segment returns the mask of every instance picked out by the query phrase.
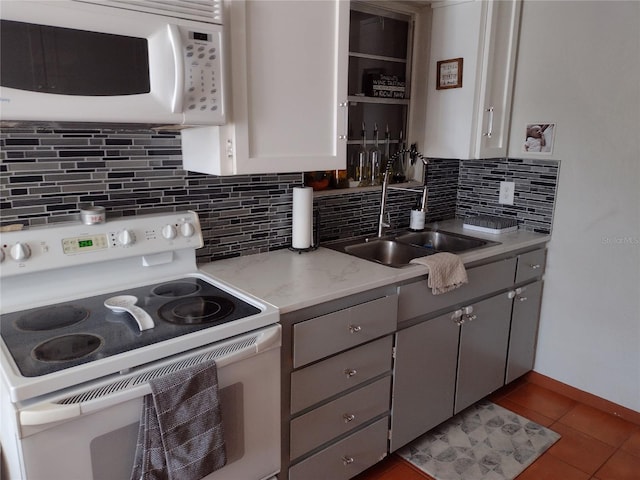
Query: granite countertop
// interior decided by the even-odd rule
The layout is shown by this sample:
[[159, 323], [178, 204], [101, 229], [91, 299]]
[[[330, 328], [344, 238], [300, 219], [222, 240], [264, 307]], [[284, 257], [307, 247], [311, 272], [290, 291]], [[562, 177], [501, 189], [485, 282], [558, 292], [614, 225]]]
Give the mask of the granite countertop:
[[[276, 251], [221, 260], [199, 265], [203, 272], [236, 288], [259, 298], [277, 307], [283, 314], [349, 295], [426, 275], [427, 268], [420, 265], [411, 265], [401, 268], [389, 267], [332, 250], [321, 247], [311, 252], [299, 253], [284, 249]], [[521, 249], [544, 244], [550, 240], [549, 235], [520, 231], [496, 235], [463, 229], [461, 220], [448, 220], [428, 225], [433, 228], [499, 242], [500, 244], [469, 251], [460, 255], [465, 265]]]

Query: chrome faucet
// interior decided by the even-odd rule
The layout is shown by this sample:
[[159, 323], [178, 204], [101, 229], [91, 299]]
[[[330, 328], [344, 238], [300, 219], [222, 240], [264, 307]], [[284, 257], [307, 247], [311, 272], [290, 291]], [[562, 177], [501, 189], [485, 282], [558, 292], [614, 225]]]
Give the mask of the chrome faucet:
[[389, 186], [389, 180], [391, 168], [394, 161], [401, 155], [409, 153], [412, 158], [418, 157], [426, 168], [428, 164], [428, 159], [415, 149], [413, 144], [411, 149], [401, 149], [388, 159], [383, 178], [378, 227], [377, 237], [383, 237], [384, 229], [391, 227], [390, 214], [386, 210], [387, 196], [388, 190], [396, 190], [405, 191], [422, 194], [422, 202], [421, 207], [423, 211], [427, 211], [427, 197], [426, 174], [426, 169], [424, 174], [425, 182], [422, 189], [399, 187]]

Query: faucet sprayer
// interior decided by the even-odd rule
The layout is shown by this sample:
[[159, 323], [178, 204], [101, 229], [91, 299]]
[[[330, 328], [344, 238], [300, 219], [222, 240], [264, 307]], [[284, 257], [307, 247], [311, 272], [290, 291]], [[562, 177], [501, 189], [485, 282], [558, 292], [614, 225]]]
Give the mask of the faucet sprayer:
[[[394, 161], [401, 155], [409, 153], [413, 164], [416, 157], [420, 159], [425, 167], [428, 165], [428, 159], [415, 148], [415, 144], [409, 149], [402, 149], [398, 151], [388, 159], [383, 178], [378, 228], [378, 237], [382, 237], [384, 228], [390, 227], [390, 216], [386, 210], [387, 193], [388, 189], [407, 191], [417, 193], [422, 193], [422, 203], [421, 207], [423, 211], [427, 211], [427, 192], [426, 181], [421, 190], [411, 188], [397, 187], [389, 187], [389, 177]], [[385, 212], [387, 217], [387, 221], [385, 221]]]

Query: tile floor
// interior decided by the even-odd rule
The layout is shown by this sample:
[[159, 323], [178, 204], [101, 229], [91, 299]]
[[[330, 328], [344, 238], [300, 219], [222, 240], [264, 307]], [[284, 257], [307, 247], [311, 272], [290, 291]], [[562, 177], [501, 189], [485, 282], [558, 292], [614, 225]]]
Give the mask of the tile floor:
[[[519, 480], [640, 480], [640, 425], [622, 419], [571, 399], [561, 394], [522, 379], [489, 396], [490, 400], [527, 418], [548, 427], [562, 435], [561, 439], [516, 478]], [[420, 471], [396, 455], [391, 455], [384, 460], [358, 476], [353, 480], [433, 480], [430, 476]]]

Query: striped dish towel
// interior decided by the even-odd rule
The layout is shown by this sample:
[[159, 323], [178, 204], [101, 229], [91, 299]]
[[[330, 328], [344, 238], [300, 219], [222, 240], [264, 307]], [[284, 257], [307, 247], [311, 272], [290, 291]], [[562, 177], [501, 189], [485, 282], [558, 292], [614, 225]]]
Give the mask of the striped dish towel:
[[131, 480], [197, 480], [226, 465], [226, 455], [223, 429], [218, 392], [217, 368], [214, 361], [209, 361], [150, 381], [152, 393], [144, 398], [134, 465]]

